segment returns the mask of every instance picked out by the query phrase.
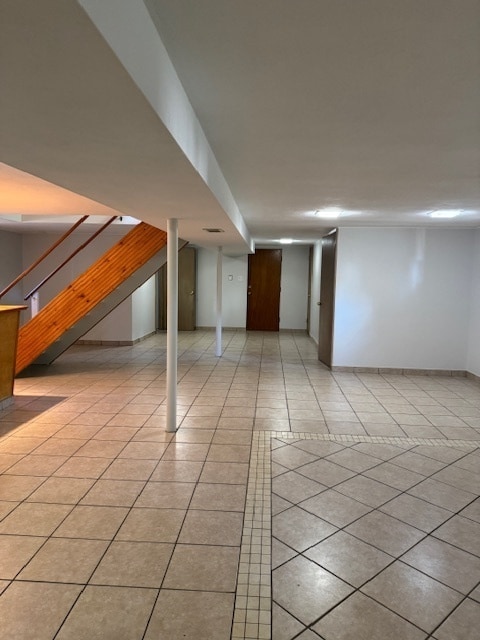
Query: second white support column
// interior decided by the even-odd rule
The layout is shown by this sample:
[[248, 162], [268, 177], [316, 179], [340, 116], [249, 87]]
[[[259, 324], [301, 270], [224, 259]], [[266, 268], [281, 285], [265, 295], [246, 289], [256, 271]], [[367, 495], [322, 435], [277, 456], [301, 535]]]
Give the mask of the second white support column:
[[168, 219], [167, 224], [167, 411], [166, 430], [174, 433], [177, 429], [177, 369], [178, 347], [178, 223], [177, 219]]
[[216, 303], [216, 356], [219, 357], [222, 355], [222, 288], [223, 256], [222, 247], [218, 247], [217, 262], [217, 280]]

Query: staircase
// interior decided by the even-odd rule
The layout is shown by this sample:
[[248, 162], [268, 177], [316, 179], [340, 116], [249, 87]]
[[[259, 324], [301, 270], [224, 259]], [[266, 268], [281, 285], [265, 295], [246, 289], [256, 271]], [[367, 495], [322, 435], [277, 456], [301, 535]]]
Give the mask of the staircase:
[[[31, 363], [42, 364], [49, 364], [102, 319], [131, 294], [158, 270], [166, 261], [166, 232], [141, 222], [51, 301], [35, 316], [19, 329], [16, 366], [16, 375]], [[178, 246], [185, 246], [185, 242], [181, 241]]]

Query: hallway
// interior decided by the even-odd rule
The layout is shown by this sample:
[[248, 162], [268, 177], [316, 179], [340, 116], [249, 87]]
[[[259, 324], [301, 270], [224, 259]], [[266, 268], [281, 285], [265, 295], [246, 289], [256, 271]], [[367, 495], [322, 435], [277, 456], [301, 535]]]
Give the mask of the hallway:
[[369, 373], [331, 373], [317, 361], [315, 344], [304, 334], [224, 331], [224, 357], [215, 358], [214, 332], [200, 331], [180, 334], [178, 370], [179, 432], [165, 433], [165, 333], [128, 347], [74, 346], [48, 368], [33, 368], [15, 382], [16, 403], [0, 414], [0, 640], [183, 640], [269, 639], [328, 640], [474, 640], [480, 621], [480, 386], [467, 378]]

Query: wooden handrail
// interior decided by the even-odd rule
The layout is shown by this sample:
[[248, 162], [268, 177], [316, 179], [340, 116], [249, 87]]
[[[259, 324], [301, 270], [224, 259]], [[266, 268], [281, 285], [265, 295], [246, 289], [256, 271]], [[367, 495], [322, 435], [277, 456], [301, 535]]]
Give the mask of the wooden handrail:
[[79, 226], [90, 216], [85, 215], [80, 219], [69, 229], [48, 249], [29, 267], [25, 270], [16, 278], [5, 288], [0, 292], [0, 298], [2, 297], [35, 268], [39, 264], [76, 229]]
[[81, 245], [55, 269], [48, 275], [25, 296], [23, 300], [27, 300], [33, 295], [49, 280], [59, 271], [75, 256], [82, 250], [110, 225], [118, 216], [113, 216], [99, 229], [86, 241]]

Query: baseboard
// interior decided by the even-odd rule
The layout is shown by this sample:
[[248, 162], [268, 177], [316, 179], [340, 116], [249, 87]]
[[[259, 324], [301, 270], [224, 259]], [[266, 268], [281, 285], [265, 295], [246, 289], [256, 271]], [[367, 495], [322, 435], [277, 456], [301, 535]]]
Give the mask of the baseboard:
[[377, 367], [359, 367], [337, 366], [332, 366], [330, 370], [334, 373], [369, 373], [393, 375], [407, 375], [430, 376], [464, 377], [469, 377], [468, 371], [460, 370], [426, 369]]
[[480, 384], [480, 376], [468, 371], [466, 373], [467, 378], [475, 382]]
[[78, 345], [103, 346], [131, 346], [138, 343], [143, 341], [156, 334], [155, 331], [134, 340], [125, 341], [107, 340], [77, 340], [75, 344]]

